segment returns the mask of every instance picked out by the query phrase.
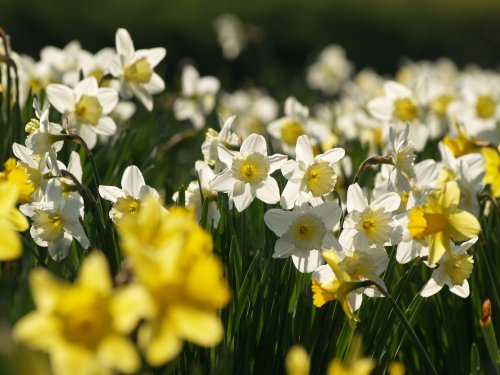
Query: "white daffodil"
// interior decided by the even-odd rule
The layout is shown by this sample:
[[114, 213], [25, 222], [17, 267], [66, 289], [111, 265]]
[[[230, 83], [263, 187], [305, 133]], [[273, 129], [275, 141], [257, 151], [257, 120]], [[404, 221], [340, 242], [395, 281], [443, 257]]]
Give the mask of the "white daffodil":
[[51, 84], [47, 86], [47, 97], [50, 103], [62, 114], [67, 117], [69, 130], [79, 135], [86, 143], [89, 148], [93, 148], [97, 142], [97, 135], [111, 136], [116, 132], [116, 125], [113, 120], [109, 115], [118, 103], [118, 94], [116, 90], [109, 88], [99, 88], [97, 80], [93, 77], [90, 77], [81, 81], [72, 89], [64, 85], [58, 84]]
[[210, 76], [201, 77], [196, 69], [192, 65], [187, 65], [183, 68], [182, 77], [182, 95], [175, 100], [173, 107], [174, 114], [177, 120], [184, 120], [189, 119], [193, 124], [195, 129], [199, 130], [203, 128], [205, 124], [205, 117], [212, 112], [216, 102], [216, 96], [220, 87], [220, 82], [216, 77]]
[[32, 225], [30, 233], [37, 245], [44, 247], [48, 247], [48, 251], [51, 257], [57, 261], [64, 259], [68, 254], [69, 248], [74, 238], [78, 241], [85, 250], [91, 245], [80, 222], [80, 214], [83, 208], [83, 200], [81, 196], [74, 192], [69, 193], [66, 198], [62, 193], [61, 183], [56, 179], [51, 179], [47, 184], [45, 194], [42, 201], [23, 205], [19, 209], [32, 220]]
[[429, 280], [425, 285], [420, 293], [422, 297], [428, 297], [437, 293], [446, 285], [449, 287], [450, 291], [460, 297], [465, 298], [469, 296], [469, 285], [467, 280], [470, 276], [473, 268], [473, 257], [467, 253], [467, 250], [477, 242], [478, 237], [476, 236], [471, 239], [457, 246], [452, 244], [450, 252], [446, 252], [438, 262], [438, 266], [434, 270]]
[[153, 188], [146, 185], [144, 178], [139, 168], [134, 165], [131, 165], [126, 168], [123, 174], [121, 182], [121, 189], [115, 186], [99, 185], [99, 193], [101, 197], [114, 203], [109, 215], [113, 222], [115, 222], [121, 218], [125, 213], [137, 214], [140, 211], [142, 202], [145, 197], [151, 195], [157, 199], [159, 196], [158, 192]]
[[50, 173], [50, 170], [47, 164], [47, 160], [48, 154], [38, 155], [34, 155], [30, 149], [20, 144], [14, 142], [12, 146], [13, 153], [19, 161], [20, 164], [25, 167], [29, 176], [29, 180], [33, 183], [35, 189], [31, 196], [33, 201], [38, 201], [42, 200], [46, 184], [46, 181], [43, 177], [44, 174]]
[[80, 43], [77, 41], [71, 41], [62, 49], [52, 46], [43, 47], [40, 53], [41, 61], [50, 66], [51, 74], [54, 78], [54, 82], [57, 82], [67, 84], [74, 82], [74, 76], [78, 71], [78, 56], [82, 49]]
[[399, 190], [404, 191], [409, 191], [409, 180], [415, 175], [414, 168], [414, 162], [416, 157], [415, 152], [415, 148], [412, 142], [408, 140], [409, 132], [409, 126], [407, 123], [404, 131], [398, 133], [392, 126], [389, 130], [390, 145], [389, 150], [396, 173], [395, 179], [395, 183]]
[[344, 220], [341, 238], [344, 244], [349, 245], [351, 242], [355, 248], [367, 248], [372, 245], [397, 244], [401, 239], [402, 229], [393, 216], [393, 212], [399, 208], [401, 201], [399, 194], [393, 192], [382, 195], [369, 204], [358, 183], [349, 186], [347, 194], [347, 210], [348, 214]]
[[230, 202], [233, 202], [237, 210], [240, 212], [247, 208], [256, 197], [260, 200], [266, 203], [271, 204], [277, 203], [280, 199], [280, 195], [279, 188], [275, 179], [269, 175], [280, 168], [287, 158], [285, 155], [277, 154], [267, 156], [267, 146], [265, 138], [260, 135], [253, 134], [244, 140], [242, 144], [239, 152], [230, 150], [221, 144], [218, 145], [220, 160], [228, 166], [228, 167], [215, 176], [211, 183], [212, 189], [219, 192], [223, 192], [229, 195]]
[[337, 202], [326, 202], [314, 207], [312, 207], [307, 203], [295, 207], [293, 211], [285, 211], [281, 209], [271, 209], [266, 212], [264, 216], [264, 220], [266, 224], [279, 238], [276, 243], [274, 249], [273, 258], [284, 258], [291, 256], [295, 267], [301, 272], [308, 273], [312, 272], [324, 263], [322, 255], [322, 250], [333, 249], [339, 251], [342, 249], [339, 243], [333, 234], [333, 229], [339, 222], [341, 214], [341, 210]]
[[153, 70], [163, 59], [166, 54], [165, 48], [160, 47], [156, 48], [135, 50], [133, 42], [127, 30], [121, 28], [117, 30], [115, 39], [117, 55], [114, 58], [110, 66], [110, 72], [114, 77], [119, 79], [120, 85], [120, 96], [124, 99], [129, 99], [134, 96], [138, 98], [147, 110], [151, 111], [153, 107], [153, 101], [152, 94], [157, 94], [164, 90], [165, 86], [163, 79]]
[[225, 120], [219, 113], [219, 123], [221, 128], [220, 133], [211, 128], [207, 130], [204, 142], [202, 144], [201, 149], [205, 162], [211, 166], [213, 166], [216, 173], [227, 167], [224, 163], [220, 161], [218, 154], [218, 143], [230, 148], [239, 148], [242, 142], [241, 137], [232, 131], [232, 126], [235, 119], [235, 115]]
[[331, 45], [324, 48], [316, 60], [308, 69], [306, 79], [310, 88], [320, 90], [327, 94], [333, 94], [339, 91], [341, 86], [349, 77], [353, 69], [353, 65], [346, 57], [345, 50], [341, 47], [337, 45]]
[[384, 84], [384, 96], [377, 97], [369, 101], [367, 105], [369, 111], [372, 116], [382, 121], [390, 123], [401, 128], [408, 123], [410, 124], [409, 134], [409, 138], [413, 143], [417, 151], [423, 150], [427, 142], [429, 131], [426, 125], [422, 123], [421, 118], [422, 109], [420, 104], [413, 93], [410, 89], [394, 81], [389, 81]]
[[292, 160], [287, 161], [282, 167], [283, 176], [288, 179], [288, 183], [283, 191], [281, 199], [281, 206], [286, 209], [290, 209], [295, 205], [300, 205], [305, 202], [309, 202], [314, 206], [323, 202], [323, 196], [329, 194], [334, 190], [337, 179], [333, 164], [345, 156], [345, 151], [341, 148], [335, 148], [328, 151], [315, 157], [311, 143], [308, 136], [304, 135], [297, 138], [296, 151], [296, 161]]
[[[209, 223], [213, 222], [213, 226], [216, 228], [219, 222], [220, 216], [216, 200], [217, 196], [217, 192], [213, 190], [210, 184], [211, 180], [216, 176], [210, 166], [201, 160], [195, 162], [195, 168], [198, 176], [198, 180], [190, 182], [185, 192], [185, 206], [193, 205], [196, 209], [197, 217], [201, 218], [202, 207], [204, 200], [209, 200], [208, 205], [208, 213], [207, 218]], [[179, 195], [177, 191], [172, 198], [174, 201], [178, 201]]]
[[331, 132], [328, 127], [309, 118], [309, 109], [303, 105], [294, 97], [289, 97], [285, 102], [285, 109], [284, 107], [285, 116], [274, 121], [268, 125], [268, 132], [273, 138], [280, 142], [283, 152], [291, 156], [295, 156], [295, 148], [298, 137], [302, 135], [309, 135], [312, 140], [317, 144], [322, 142], [331, 136]]
[[222, 48], [224, 58], [228, 60], [233, 60], [237, 58], [241, 52], [246, 46], [247, 42], [247, 38], [244, 25], [240, 19], [234, 15], [230, 14], [224, 14], [219, 16], [218, 16], [214, 22], [214, 26], [217, 36], [218, 41]]
[[246, 90], [238, 90], [232, 93], [223, 93], [220, 98], [218, 110], [226, 116], [237, 115], [233, 125], [233, 130], [244, 138], [254, 133], [264, 135], [266, 134], [266, 125], [275, 119], [278, 113], [279, 109], [277, 102], [271, 97], [264, 94], [261, 90], [254, 88]]

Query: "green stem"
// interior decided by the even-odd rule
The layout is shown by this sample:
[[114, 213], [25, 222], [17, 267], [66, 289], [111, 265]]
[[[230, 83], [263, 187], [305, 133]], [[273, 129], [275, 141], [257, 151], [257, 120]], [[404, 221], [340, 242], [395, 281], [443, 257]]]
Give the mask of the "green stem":
[[393, 309], [396, 313], [405, 329], [408, 334], [424, 359], [430, 372], [435, 375], [439, 375], [433, 363], [420, 340], [413, 329], [395, 300], [388, 292], [388, 291], [376, 282], [372, 281], [373, 285], [388, 299]]

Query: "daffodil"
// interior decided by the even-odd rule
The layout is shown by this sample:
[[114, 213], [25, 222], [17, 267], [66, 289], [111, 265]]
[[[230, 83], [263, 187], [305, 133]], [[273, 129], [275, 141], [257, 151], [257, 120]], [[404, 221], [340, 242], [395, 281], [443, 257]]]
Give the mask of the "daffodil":
[[99, 186], [99, 193], [101, 197], [112, 202], [113, 206], [109, 214], [110, 218], [115, 222], [119, 219], [126, 213], [135, 214], [140, 211], [143, 200], [148, 194], [158, 198], [159, 196], [156, 190], [146, 185], [143, 175], [137, 166], [133, 165], [126, 168], [121, 179], [121, 189], [117, 187], [104, 185]]
[[291, 156], [295, 156], [295, 150], [297, 139], [302, 135], [309, 135], [311, 139], [319, 143], [327, 139], [331, 136], [331, 132], [328, 127], [309, 117], [309, 108], [303, 105], [294, 97], [288, 97], [285, 102], [284, 110], [285, 116], [274, 121], [269, 124], [267, 130], [272, 137], [280, 143], [282, 151]]
[[244, 140], [242, 144], [239, 152], [229, 150], [223, 145], [219, 144], [219, 159], [228, 166], [228, 167], [215, 176], [211, 183], [212, 189], [219, 192], [228, 193], [230, 202], [233, 202], [236, 209], [240, 212], [247, 208], [256, 197], [260, 200], [266, 203], [271, 204], [277, 203], [280, 198], [279, 188], [275, 179], [269, 175], [281, 167], [286, 160], [286, 156], [281, 154], [267, 155], [267, 146], [264, 136], [253, 134]]
[[163, 79], [153, 70], [163, 59], [166, 54], [165, 48], [160, 47], [156, 48], [135, 50], [133, 42], [127, 30], [121, 28], [117, 30], [115, 38], [117, 55], [113, 59], [109, 68], [111, 73], [114, 77], [119, 79], [120, 87], [120, 96], [124, 99], [129, 99], [134, 96], [145, 106], [147, 110], [151, 111], [153, 107], [153, 101], [152, 94], [156, 94], [164, 90], [165, 86]]
[[326, 152], [315, 157], [309, 137], [304, 135], [297, 138], [296, 151], [296, 161], [292, 160], [287, 161], [282, 167], [283, 176], [288, 179], [288, 183], [283, 191], [281, 199], [281, 206], [286, 209], [290, 209], [305, 202], [310, 202], [313, 206], [323, 202], [323, 197], [329, 194], [334, 190], [337, 179], [333, 164], [344, 157], [345, 151], [341, 148], [337, 148], [331, 149]]
[[322, 254], [328, 265], [321, 266], [312, 274], [312, 281], [313, 303], [316, 307], [321, 307], [328, 302], [334, 300], [338, 300], [341, 304], [343, 310], [352, 323], [360, 321], [353, 313], [360, 307], [361, 299], [359, 295], [353, 292], [368, 285], [368, 281], [362, 281], [358, 280], [348, 273], [343, 270], [339, 265], [340, 260], [334, 251], [327, 251]]
[[136, 316], [136, 321], [144, 319], [138, 330], [138, 341], [148, 363], [154, 366], [159, 366], [173, 359], [180, 352], [184, 339], [205, 347], [217, 345], [223, 337], [223, 327], [216, 311], [229, 302], [230, 294], [228, 286], [223, 277], [223, 267], [212, 251], [212, 240], [209, 234], [199, 226], [192, 211], [181, 208], [173, 208], [166, 212], [156, 198], [148, 197], [137, 215], [126, 214], [119, 221], [117, 226], [123, 251], [127, 257], [138, 285], [133, 292], [125, 294], [117, 308], [126, 309], [130, 305], [140, 305], [143, 313]]
[[341, 212], [337, 202], [325, 202], [312, 208], [307, 202], [295, 207], [293, 211], [286, 211], [279, 209], [271, 209], [266, 212], [264, 216], [264, 220], [266, 224], [279, 238], [276, 243], [274, 249], [273, 258], [283, 258], [291, 256], [295, 266], [300, 272], [309, 273], [313, 271], [323, 264], [322, 251], [333, 248], [340, 252], [341, 247], [337, 240], [333, 234], [333, 228], [339, 223]]
[[327, 371], [327, 375], [370, 375], [375, 367], [375, 361], [371, 358], [357, 358], [348, 365], [344, 364], [338, 359], [334, 359], [329, 365]]
[[500, 145], [497, 150], [489, 148], [482, 148], [482, 154], [484, 158], [484, 168], [486, 169], [486, 173], [483, 180], [484, 184], [490, 184], [491, 192], [494, 197], [500, 197]]
[[232, 14], [224, 14], [217, 17], [214, 22], [214, 27], [217, 34], [218, 42], [222, 48], [223, 55], [226, 60], [235, 60], [246, 46], [247, 42], [247, 38], [245, 30], [245, 26], [239, 18]]
[[86, 143], [89, 148], [93, 148], [97, 140], [97, 135], [103, 135], [108, 136], [113, 135], [116, 131], [116, 125], [113, 120], [109, 115], [118, 103], [118, 93], [115, 89], [109, 88], [99, 88], [97, 80], [92, 76], [81, 81], [72, 89], [64, 85], [58, 84], [52, 84], [48, 85], [46, 91], [49, 102], [62, 114], [68, 117], [68, 126], [69, 130], [79, 135]]
[[106, 260], [102, 253], [95, 251], [88, 256], [82, 264], [76, 281], [72, 284], [57, 279], [45, 269], [34, 269], [29, 276], [30, 286], [36, 309], [22, 318], [16, 323], [13, 333], [15, 340], [32, 348], [48, 353], [54, 374], [110, 374], [115, 372], [134, 373], [140, 369], [140, 358], [132, 342], [119, 327], [117, 322], [121, 315], [131, 314], [131, 306], [126, 310], [118, 311], [111, 308], [115, 294]]
[[20, 210], [33, 221], [30, 233], [32, 237], [39, 246], [48, 247], [49, 253], [54, 260], [62, 260], [68, 255], [69, 249], [74, 237], [85, 250], [90, 246], [89, 240], [80, 222], [80, 216], [82, 211], [83, 201], [82, 197], [78, 194], [74, 192], [68, 193], [66, 197], [62, 194], [62, 187], [60, 182], [56, 179], [51, 179], [47, 184], [43, 201], [26, 204], [21, 206]]
[[21, 240], [17, 232], [24, 231], [29, 228], [29, 224], [26, 218], [16, 207], [16, 203], [18, 199], [18, 190], [15, 185], [7, 182], [0, 182], [0, 261], [13, 260], [21, 256], [23, 247]]
[[216, 103], [216, 96], [220, 87], [220, 82], [216, 77], [210, 76], [201, 77], [196, 69], [192, 65], [188, 65], [183, 68], [182, 77], [182, 95], [175, 100], [173, 107], [174, 114], [176, 119], [181, 120], [189, 119], [192, 123], [195, 129], [199, 130], [203, 128], [205, 124], [205, 117], [211, 113]]
[[341, 236], [347, 244], [352, 242], [354, 247], [367, 248], [371, 245], [397, 244], [401, 239], [402, 230], [393, 216], [393, 212], [397, 210], [400, 206], [401, 198], [396, 192], [390, 192], [380, 196], [369, 204], [358, 183], [349, 186], [347, 194], [347, 210], [348, 214], [344, 220], [343, 229]]
[[437, 262], [438, 267], [433, 272], [430, 279], [425, 285], [420, 293], [424, 297], [428, 297], [440, 291], [444, 285], [448, 286], [451, 292], [463, 298], [469, 297], [469, 285], [467, 280], [470, 276], [473, 268], [473, 257], [467, 253], [467, 250], [477, 242], [478, 237], [476, 236], [471, 239], [457, 246], [452, 245], [449, 252], [446, 252], [441, 259]]
[[457, 242], [467, 240], [478, 234], [481, 230], [478, 220], [470, 213], [464, 210], [458, 208], [460, 197], [460, 191], [456, 182], [450, 181], [441, 187], [434, 189], [427, 195], [425, 203], [412, 208], [408, 214], [408, 222], [407, 226], [412, 239], [425, 240], [429, 247], [429, 264], [435, 264], [443, 255], [446, 251], [450, 251], [450, 240]]

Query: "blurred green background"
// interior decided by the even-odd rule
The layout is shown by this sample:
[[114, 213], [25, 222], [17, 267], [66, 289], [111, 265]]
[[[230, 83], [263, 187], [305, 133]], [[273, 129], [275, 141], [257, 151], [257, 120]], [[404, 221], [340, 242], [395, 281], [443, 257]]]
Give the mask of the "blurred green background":
[[[234, 89], [244, 77], [251, 77], [251, 83], [267, 87], [278, 87], [304, 71], [305, 66], [321, 48], [330, 43], [341, 44], [358, 69], [371, 65], [380, 73], [394, 73], [402, 58], [421, 59], [432, 59], [442, 56], [450, 56], [460, 67], [472, 62], [484, 67], [496, 67], [500, 60], [500, 0], [381, 0], [375, 1], [307, 0], [258, 0], [248, 1], [214, 0], [87, 0], [83, 1], [37, 0], [0, 0], [0, 23], [10, 35], [14, 50], [37, 57], [41, 47], [50, 44], [60, 47], [77, 38], [84, 48], [94, 52], [105, 46], [114, 46], [114, 33], [118, 27], [126, 27], [130, 32], [138, 49], [164, 45], [168, 51], [166, 63], [162, 68], [167, 80], [179, 72], [179, 63], [185, 57], [193, 58], [203, 74], [217, 74], [227, 89]], [[224, 61], [213, 27], [213, 20], [222, 13], [233, 13], [246, 22], [260, 27], [264, 33], [264, 38], [260, 45], [250, 45], [239, 59], [231, 63]]]

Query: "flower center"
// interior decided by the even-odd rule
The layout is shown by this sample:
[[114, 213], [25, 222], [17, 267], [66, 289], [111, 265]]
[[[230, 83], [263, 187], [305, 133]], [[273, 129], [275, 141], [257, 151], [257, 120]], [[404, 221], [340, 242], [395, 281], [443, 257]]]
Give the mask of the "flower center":
[[145, 57], [139, 59], [133, 63], [127, 66], [124, 71], [124, 76], [126, 80], [132, 82], [136, 83], [145, 84], [149, 82], [153, 73], [153, 69]]
[[443, 94], [436, 99], [430, 103], [430, 107], [438, 116], [443, 117], [446, 115], [446, 111], [448, 106], [454, 99], [454, 97], [450, 95], [444, 94]]
[[259, 153], [252, 153], [243, 158], [235, 158], [233, 162], [232, 167], [234, 177], [238, 179], [247, 183], [256, 184], [261, 182], [266, 179], [269, 172], [269, 163], [266, 156]]
[[289, 146], [294, 146], [296, 143], [298, 137], [305, 134], [303, 127], [300, 123], [296, 121], [291, 119], [284, 124], [281, 128], [281, 137], [283, 142]]
[[476, 112], [478, 117], [485, 119], [491, 118], [494, 114], [496, 110], [496, 104], [494, 100], [488, 95], [480, 95], [476, 103]]
[[77, 116], [81, 122], [86, 123], [93, 125], [97, 125], [102, 114], [102, 107], [97, 98], [96, 97], [83, 95], [79, 101], [76, 105], [75, 110]]
[[39, 235], [42, 240], [50, 242], [54, 242], [62, 236], [63, 228], [63, 219], [61, 215], [55, 214], [40, 211], [33, 216], [33, 223], [37, 230]]
[[374, 218], [372, 217], [366, 217], [363, 221], [362, 226], [365, 231], [371, 232], [375, 230], [376, 222]]
[[317, 249], [321, 249], [323, 238], [326, 233], [326, 229], [324, 224], [318, 216], [309, 214], [301, 215], [292, 223], [290, 232], [292, 237], [290, 240], [299, 247], [308, 250]]
[[139, 213], [141, 206], [140, 201], [130, 196], [122, 197], [117, 199], [113, 206], [111, 210], [111, 215], [115, 220], [120, 219], [123, 215], [130, 214], [134, 215]]
[[469, 277], [472, 271], [473, 265], [473, 259], [470, 255], [465, 253], [457, 256], [452, 256], [445, 261], [444, 265], [445, 271], [454, 285], [462, 285], [465, 279]]
[[324, 161], [319, 161], [312, 164], [307, 170], [304, 176], [304, 181], [307, 187], [313, 196], [317, 197], [325, 195], [330, 193], [334, 189], [337, 179], [337, 177], [334, 171], [330, 166], [328, 162]]
[[395, 100], [394, 105], [394, 110], [393, 115], [398, 119], [405, 122], [414, 120], [418, 114], [418, 107], [414, 103], [414, 102], [407, 98], [401, 98]]

